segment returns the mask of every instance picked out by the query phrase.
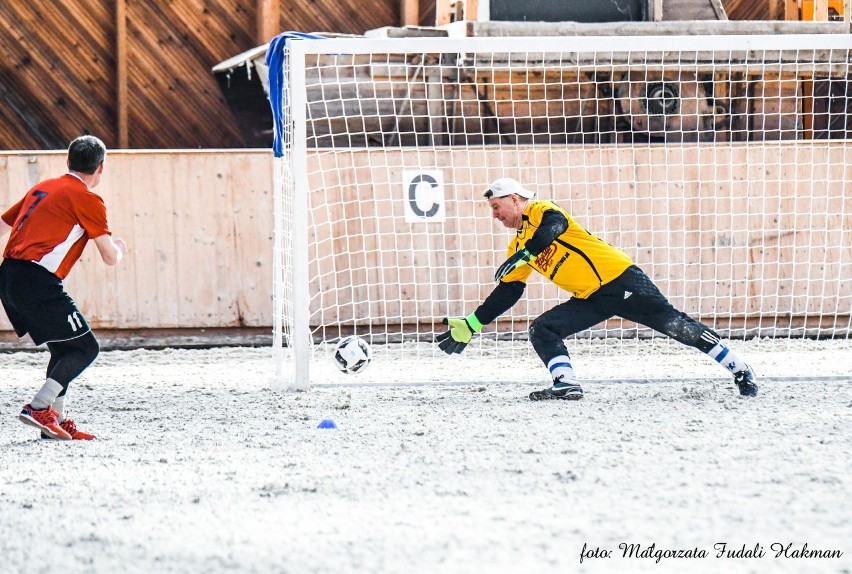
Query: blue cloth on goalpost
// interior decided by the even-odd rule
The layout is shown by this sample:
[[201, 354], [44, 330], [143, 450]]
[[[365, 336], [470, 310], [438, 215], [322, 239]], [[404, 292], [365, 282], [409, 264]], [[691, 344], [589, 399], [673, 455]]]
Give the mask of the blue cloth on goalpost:
[[266, 56], [266, 61], [269, 71], [269, 99], [272, 110], [274, 126], [273, 150], [275, 157], [282, 157], [285, 131], [283, 111], [284, 107], [284, 88], [286, 80], [284, 73], [285, 53], [286, 42], [290, 39], [325, 39], [322, 35], [301, 32], [289, 31], [277, 35], [270, 43]]

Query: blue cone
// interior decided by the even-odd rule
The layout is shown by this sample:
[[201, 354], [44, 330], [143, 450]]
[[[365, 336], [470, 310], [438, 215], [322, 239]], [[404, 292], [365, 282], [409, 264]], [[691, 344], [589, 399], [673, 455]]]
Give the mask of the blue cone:
[[321, 421], [317, 427], [319, 429], [337, 429], [337, 426], [335, 422], [331, 419], [325, 419]]

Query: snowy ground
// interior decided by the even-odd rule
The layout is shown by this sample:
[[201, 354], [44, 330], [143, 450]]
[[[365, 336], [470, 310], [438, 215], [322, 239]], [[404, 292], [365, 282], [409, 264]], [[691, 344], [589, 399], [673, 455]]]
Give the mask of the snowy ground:
[[[269, 388], [270, 362], [267, 348], [104, 352], [69, 392], [70, 411], [80, 427], [100, 435], [94, 442], [46, 442], [17, 421], [17, 414], [39, 386], [47, 358], [43, 352], [0, 355], [0, 573], [48, 570], [60, 572], [422, 572], [426, 573], [677, 572], [852, 572], [852, 343], [796, 342], [778, 348], [770, 344], [739, 345], [764, 379], [757, 399], [741, 399], [719, 367], [694, 351], [649, 342], [599, 356], [589, 347], [573, 354], [582, 379], [619, 378], [635, 382], [588, 382], [583, 402], [530, 403], [525, 396], [543, 381], [544, 370], [532, 357], [503, 360], [487, 350], [451, 360], [437, 354], [417, 363], [379, 352], [367, 372], [382, 382], [477, 381], [469, 385], [355, 385], [369, 380], [317, 369], [317, 386], [302, 394]], [[714, 545], [725, 542], [728, 550], [763, 551], [755, 558], [717, 558]], [[704, 558], [655, 558], [655, 551], [707, 552]], [[835, 558], [794, 557], [806, 549], [843, 552]], [[637, 544], [651, 557], [624, 557], [621, 544]], [[579, 558], [583, 547], [611, 551], [610, 558]], [[322, 419], [334, 419], [337, 430], [316, 429]], [[776, 543], [791, 547], [778, 558]], [[639, 384], [644, 378], [672, 380]]]

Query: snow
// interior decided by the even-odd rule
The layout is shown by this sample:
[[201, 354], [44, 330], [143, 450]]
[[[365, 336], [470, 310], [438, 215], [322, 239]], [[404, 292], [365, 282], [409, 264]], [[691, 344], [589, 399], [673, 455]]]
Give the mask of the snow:
[[[437, 352], [416, 361], [392, 349], [377, 349], [364, 378], [337, 373], [329, 360], [321, 360], [310, 392], [292, 393], [270, 386], [270, 350], [246, 348], [106, 352], [72, 385], [67, 404], [78, 425], [100, 437], [92, 442], [41, 441], [15, 418], [40, 385], [48, 355], [42, 352], [4, 354], [0, 366], [0, 403], [4, 416], [0, 431], [0, 573], [29, 572], [47, 567], [71, 572], [852, 572], [852, 387], [849, 376], [852, 343], [844, 341], [737, 342], [762, 379], [758, 398], [740, 398], [723, 370], [698, 352], [651, 341], [597, 351], [595, 345], [579, 345], [572, 355], [587, 392], [583, 401], [531, 403], [526, 395], [543, 384], [545, 369], [527, 354], [502, 358], [498, 348], [471, 348], [470, 356], [447, 358]], [[706, 550], [705, 558], [623, 558], [620, 543], [665, 550]], [[839, 558], [776, 558], [769, 545], [778, 542], [800, 548], [843, 551]], [[761, 558], [717, 558], [713, 545], [723, 541], [732, 549], [763, 547]], [[612, 551], [611, 558], [579, 558], [584, 546]], [[323, 419], [334, 419], [338, 429], [316, 429]]]

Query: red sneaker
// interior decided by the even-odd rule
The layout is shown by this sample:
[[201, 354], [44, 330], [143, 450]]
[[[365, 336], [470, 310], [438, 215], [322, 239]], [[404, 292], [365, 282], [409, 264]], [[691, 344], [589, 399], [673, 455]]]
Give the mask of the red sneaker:
[[[78, 430], [74, 421], [70, 419], [67, 419], [58, 425], [70, 435], [72, 440], [91, 440], [96, 438], [95, 435]], [[43, 430], [41, 434], [41, 439], [48, 440], [53, 440], [53, 437], [49, 436]]]
[[77, 429], [75, 422], [69, 418], [65, 418], [67, 419], [58, 425], [69, 434], [72, 440], [91, 440], [96, 438], [96, 436]]
[[57, 412], [51, 407], [41, 410], [34, 410], [29, 403], [23, 407], [18, 419], [25, 424], [35, 427], [41, 430], [43, 434], [47, 435], [51, 438], [65, 440], [69, 440], [73, 437], [57, 422]]

